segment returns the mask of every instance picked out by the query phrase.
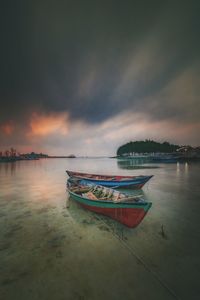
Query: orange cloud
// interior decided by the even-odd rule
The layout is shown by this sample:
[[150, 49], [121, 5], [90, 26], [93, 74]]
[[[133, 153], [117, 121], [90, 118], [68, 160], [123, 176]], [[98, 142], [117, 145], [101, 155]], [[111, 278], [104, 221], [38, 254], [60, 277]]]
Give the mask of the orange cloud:
[[69, 123], [68, 118], [68, 114], [66, 113], [56, 114], [44, 115], [36, 113], [33, 113], [31, 117], [30, 124], [30, 126], [31, 130], [30, 135], [45, 136], [50, 134], [57, 133], [64, 135], [68, 134], [68, 127]]
[[0, 130], [6, 135], [11, 135], [13, 133], [14, 129], [14, 127], [12, 121], [10, 121], [0, 126]]

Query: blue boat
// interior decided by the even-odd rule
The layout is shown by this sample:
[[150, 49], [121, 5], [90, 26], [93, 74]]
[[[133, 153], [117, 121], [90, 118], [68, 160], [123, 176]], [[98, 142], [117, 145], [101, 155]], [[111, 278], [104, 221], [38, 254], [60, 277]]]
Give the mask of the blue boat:
[[136, 176], [126, 176], [110, 175], [106, 175], [92, 174], [77, 172], [66, 170], [67, 174], [71, 177], [76, 178], [79, 180], [80, 184], [87, 184], [91, 183], [95, 185], [101, 185], [106, 187], [117, 188], [122, 188], [141, 189], [147, 181], [149, 181], [153, 176], [154, 175], [146, 176], [142, 175]]

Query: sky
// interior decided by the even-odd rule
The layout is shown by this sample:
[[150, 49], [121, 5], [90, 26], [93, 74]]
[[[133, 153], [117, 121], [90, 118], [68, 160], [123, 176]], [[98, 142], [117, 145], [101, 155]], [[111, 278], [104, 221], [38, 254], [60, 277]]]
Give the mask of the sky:
[[167, 141], [174, 144], [200, 146], [200, 102], [199, 98], [200, 92], [200, 1], [163, 1], [95, 0], [66, 0], [14, 1], [10, 0], [1, 5], [1, 43], [0, 52], [1, 56], [0, 101], [0, 150], [15, 147], [19, 152], [27, 152], [31, 151], [47, 153], [51, 155], [103, 156], [115, 155], [118, 147], [129, 141], [151, 139], [161, 142]]

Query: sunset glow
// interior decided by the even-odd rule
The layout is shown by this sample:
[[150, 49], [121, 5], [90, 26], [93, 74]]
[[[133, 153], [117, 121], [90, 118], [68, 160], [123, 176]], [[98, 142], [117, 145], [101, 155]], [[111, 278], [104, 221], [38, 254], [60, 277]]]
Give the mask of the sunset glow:
[[[125, 5], [114, 1], [107, 6], [97, 1], [86, 4], [85, 1], [72, 2], [64, 1], [48, 5], [35, 1], [27, 2], [28, 11], [34, 14], [29, 18], [29, 13], [16, 13], [16, 20], [11, 15], [8, 1], [8, 17], [5, 13], [5, 22], [10, 22], [10, 26], [4, 25], [6, 39], [1, 44], [6, 46], [2, 61], [2, 79], [0, 119], [0, 139], [2, 148], [15, 148], [19, 151], [26, 149], [61, 155], [71, 153], [83, 155], [115, 155], [119, 145], [130, 141], [152, 139], [183, 145], [199, 146], [200, 76], [199, 10], [192, 1], [181, 2], [181, 7], [176, 3], [157, 1], [146, 1], [145, 5], [140, 1], [128, 1]], [[22, 5], [17, 8], [26, 10], [26, 6]], [[7, 47], [8, 40], [12, 43]]]
[[14, 130], [14, 126], [12, 122], [10, 121], [6, 123], [1, 125], [0, 128], [0, 132], [1, 130], [4, 134], [8, 136], [12, 134]]
[[31, 130], [30, 135], [37, 136], [43, 136], [51, 134], [56, 132], [62, 135], [67, 135], [69, 130], [68, 117], [67, 113], [58, 114], [42, 115], [41, 115], [37, 113], [33, 113], [31, 117], [30, 124], [30, 126]]

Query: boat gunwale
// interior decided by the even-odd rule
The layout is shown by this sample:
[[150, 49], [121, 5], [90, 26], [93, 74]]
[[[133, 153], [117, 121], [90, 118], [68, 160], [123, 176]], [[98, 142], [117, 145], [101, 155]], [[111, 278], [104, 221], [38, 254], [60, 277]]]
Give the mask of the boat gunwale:
[[[109, 182], [107, 181], [114, 182], [131, 182], [140, 179], [149, 179], [153, 177], [155, 175], [139, 175], [133, 176], [127, 175], [129, 176], [121, 175], [122, 176], [116, 175], [111, 175], [95, 174], [87, 173], [77, 172], [66, 170], [66, 172], [70, 178], [71, 177], [80, 178], [82, 179], [96, 181], [102, 181]], [[99, 176], [102, 177], [121, 177], [122, 179], [125, 178], [129, 178], [126, 180], [111, 180], [98, 178], [98, 179], [93, 178], [84, 176], [80, 176], [82, 175], [81, 174], [85, 175]], [[73, 175], [74, 174], [80, 174], [81, 175], [77, 175]], [[71, 175], [68, 174], [71, 173], [73, 174]]]

